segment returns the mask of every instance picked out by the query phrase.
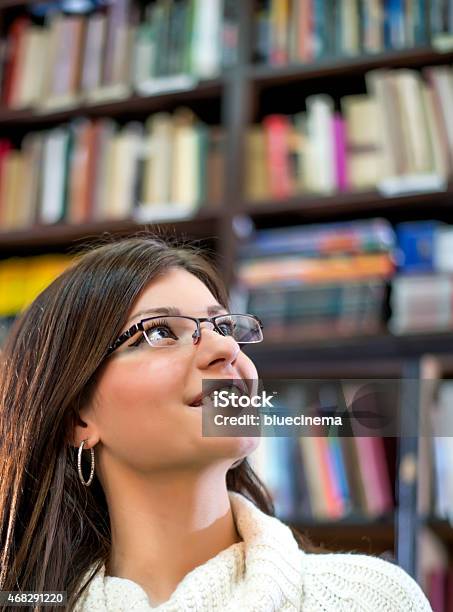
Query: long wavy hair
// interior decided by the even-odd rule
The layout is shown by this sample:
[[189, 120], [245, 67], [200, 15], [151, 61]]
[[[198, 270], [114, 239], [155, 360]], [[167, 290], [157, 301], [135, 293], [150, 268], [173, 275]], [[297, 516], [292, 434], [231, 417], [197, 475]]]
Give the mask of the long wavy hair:
[[[206, 252], [192, 244], [146, 232], [129, 238], [104, 240], [79, 252], [73, 263], [37, 297], [16, 321], [6, 341], [1, 359], [0, 394], [0, 591], [67, 591], [69, 610], [74, 605], [95, 572], [81, 585], [81, 579], [94, 563], [98, 569], [107, 561], [111, 544], [111, 536], [107, 503], [100, 482], [95, 476], [90, 487], [83, 487], [78, 478], [76, 463], [77, 450], [70, 443], [72, 428], [78, 421], [78, 408], [90, 400], [100, 373], [106, 349], [120, 333], [130, 307], [148, 283], [172, 267], [180, 267], [195, 275], [205, 284], [220, 303], [228, 309], [228, 296], [219, 272]], [[227, 472], [227, 488], [245, 495], [267, 514], [274, 515], [274, 506], [269, 492], [246, 460]], [[291, 528], [301, 548], [308, 552], [327, 552], [313, 544], [306, 536]], [[89, 459], [83, 458], [83, 473], [90, 473]], [[15, 610], [8, 605], [1, 610]]]

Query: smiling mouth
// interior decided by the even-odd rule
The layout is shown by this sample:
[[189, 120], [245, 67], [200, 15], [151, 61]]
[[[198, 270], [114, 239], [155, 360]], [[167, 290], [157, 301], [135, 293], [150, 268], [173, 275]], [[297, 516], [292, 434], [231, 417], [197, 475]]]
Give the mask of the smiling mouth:
[[191, 407], [200, 407], [204, 405], [211, 405], [213, 402], [214, 392], [227, 391], [231, 394], [233, 392], [240, 395], [249, 395], [246, 383], [240, 385], [236, 383], [227, 383], [221, 386], [217, 385], [212, 389], [210, 393], [200, 394], [193, 402], [188, 405]]

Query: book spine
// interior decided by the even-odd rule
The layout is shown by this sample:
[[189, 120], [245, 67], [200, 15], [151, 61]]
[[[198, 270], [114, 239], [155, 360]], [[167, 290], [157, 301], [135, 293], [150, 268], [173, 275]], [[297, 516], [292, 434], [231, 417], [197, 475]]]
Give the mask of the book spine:
[[345, 121], [338, 112], [333, 115], [333, 134], [335, 159], [336, 179], [336, 186], [339, 191], [344, 191], [348, 189], [346, 158], [346, 144]]
[[288, 141], [289, 121], [287, 117], [282, 115], [270, 115], [265, 118], [263, 122], [266, 133], [267, 145], [268, 170], [270, 178], [271, 191], [273, 196], [279, 199], [284, 199], [290, 196], [293, 190], [289, 171], [288, 156]]

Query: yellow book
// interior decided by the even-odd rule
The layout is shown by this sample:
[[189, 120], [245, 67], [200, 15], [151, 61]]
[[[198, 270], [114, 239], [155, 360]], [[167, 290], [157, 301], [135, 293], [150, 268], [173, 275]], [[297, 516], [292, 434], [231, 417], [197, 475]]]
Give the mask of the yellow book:
[[24, 305], [24, 287], [27, 270], [28, 260], [24, 258], [16, 258], [8, 259], [0, 262], [0, 317], [14, 316], [21, 311]]

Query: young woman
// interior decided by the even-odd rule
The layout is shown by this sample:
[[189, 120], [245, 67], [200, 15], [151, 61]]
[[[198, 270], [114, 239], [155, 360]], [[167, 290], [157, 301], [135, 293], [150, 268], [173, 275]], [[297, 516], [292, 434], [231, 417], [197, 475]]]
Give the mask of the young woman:
[[[16, 323], [3, 350], [0, 401], [0, 591], [67, 591], [67, 609], [79, 612], [176, 611], [351, 611], [427, 612], [432, 609], [418, 584], [399, 567], [380, 558], [353, 553], [318, 553], [308, 540], [273, 516], [272, 501], [245, 459], [259, 443], [259, 437], [210, 437], [201, 435], [200, 395], [204, 379], [258, 380], [255, 366], [241, 349], [243, 343], [261, 341], [263, 331], [255, 316], [230, 317], [226, 290], [207, 256], [194, 247], [180, 246], [150, 234], [105, 244], [87, 252], [37, 297]], [[1, 610], [15, 610], [14, 605], [4, 605]]]

